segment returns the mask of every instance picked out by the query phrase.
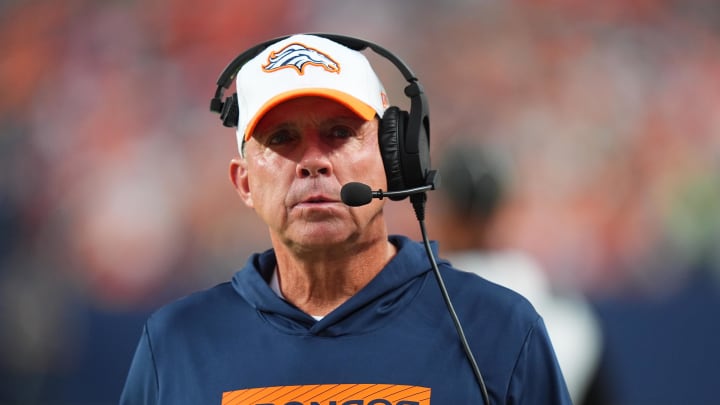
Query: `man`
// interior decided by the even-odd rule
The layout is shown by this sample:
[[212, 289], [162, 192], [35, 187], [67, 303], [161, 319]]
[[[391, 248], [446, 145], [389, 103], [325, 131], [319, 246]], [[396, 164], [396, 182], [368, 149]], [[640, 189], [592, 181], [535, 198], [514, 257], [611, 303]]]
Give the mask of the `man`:
[[[273, 249], [252, 256], [231, 281], [184, 298], [159, 310], [146, 323], [121, 399], [121, 404], [293, 404], [344, 405], [483, 404], [481, 391], [461, 345], [422, 244], [401, 236], [389, 236], [383, 213], [384, 199], [354, 208], [341, 203], [340, 188], [348, 182], [362, 182], [386, 190], [387, 182], [378, 139], [379, 119], [388, 107], [383, 87], [363, 54], [320, 36], [296, 35], [273, 44], [243, 65], [237, 75], [239, 156], [230, 162], [230, 177], [241, 199], [267, 224]], [[445, 260], [439, 266], [485, 380], [492, 403], [569, 403], [567, 391], [541, 318], [523, 297], [471, 274], [453, 269]]]

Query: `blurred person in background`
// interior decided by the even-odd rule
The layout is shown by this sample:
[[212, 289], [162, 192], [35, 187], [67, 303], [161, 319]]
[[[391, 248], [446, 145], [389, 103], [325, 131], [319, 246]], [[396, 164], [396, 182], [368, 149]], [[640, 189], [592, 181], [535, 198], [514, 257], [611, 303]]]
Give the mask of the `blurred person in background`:
[[[521, 403], [570, 404], [569, 394], [542, 319], [523, 296], [442, 261], [438, 264], [484, 378], [484, 383], [474, 371], [449, 314], [424, 246], [402, 235], [389, 235], [383, 209], [386, 199], [345, 204], [340, 197], [343, 184], [360, 181], [386, 190], [400, 178], [407, 180], [407, 168], [398, 167], [407, 129], [418, 123], [415, 109], [408, 114], [389, 104], [385, 90], [364, 55], [333, 40], [311, 35], [297, 35], [263, 44], [237, 67], [237, 98], [229, 97], [224, 103], [237, 103], [238, 156], [230, 161], [230, 177], [241, 200], [267, 224], [273, 249], [252, 255], [232, 280], [170, 303], [153, 314], [146, 323], [121, 398], [121, 404], [296, 403], [320, 402], [418, 404]], [[489, 398], [482, 398], [486, 387]]]
[[453, 141], [443, 149], [440, 159], [439, 171], [442, 177], [437, 199], [433, 201], [430, 227], [432, 236], [438, 240], [441, 253], [454, 267], [477, 274], [488, 280], [514, 290], [528, 299], [545, 321], [571, 396], [575, 404], [582, 404], [595, 375], [599, 360], [601, 345], [601, 332], [591, 307], [579, 293], [552, 284], [539, 263], [529, 254], [520, 250], [503, 247], [497, 221], [512, 186], [509, 163], [497, 150], [484, 146], [480, 140], [467, 137]]

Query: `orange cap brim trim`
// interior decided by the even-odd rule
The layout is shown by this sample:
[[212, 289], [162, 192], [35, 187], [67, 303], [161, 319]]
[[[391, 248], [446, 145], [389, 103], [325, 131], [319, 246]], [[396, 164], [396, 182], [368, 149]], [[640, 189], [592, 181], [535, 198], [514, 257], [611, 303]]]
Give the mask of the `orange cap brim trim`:
[[253, 118], [249, 121], [244, 134], [244, 141], [250, 140], [255, 127], [262, 117], [270, 110], [282, 102], [292, 99], [307, 96], [315, 96], [327, 98], [343, 105], [365, 120], [371, 120], [376, 114], [375, 109], [354, 97], [342, 92], [336, 90], [319, 88], [317, 89], [309, 89], [305, 88], [287, 92], [277, 95], [264, 104], [256, 113]]

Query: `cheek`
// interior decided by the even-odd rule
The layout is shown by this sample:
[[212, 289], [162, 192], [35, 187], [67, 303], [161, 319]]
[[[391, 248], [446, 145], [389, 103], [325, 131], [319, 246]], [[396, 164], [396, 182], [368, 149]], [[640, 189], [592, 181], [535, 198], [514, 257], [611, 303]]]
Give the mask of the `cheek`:
[[282, 200], [287, 193], [287, 179], [288, 167], [285, 167], [286, 163], [278, 159], [268, 159], [264, 157], [258, 157], [248, 169], [249, 174], [248, 181], [248, 185], [256, 207], [262, 201], [269, 202], [268, 200], [273, 198]]
[[386, 183], [385, 169], [379, 148], [376, 143], [373, 148], [367, 148], [358, 154], [355, 163], [352, 165], [357, 173], [363, 177], [372, 180], [372, 187], [375, 188], [379, 187], [385, 189]]

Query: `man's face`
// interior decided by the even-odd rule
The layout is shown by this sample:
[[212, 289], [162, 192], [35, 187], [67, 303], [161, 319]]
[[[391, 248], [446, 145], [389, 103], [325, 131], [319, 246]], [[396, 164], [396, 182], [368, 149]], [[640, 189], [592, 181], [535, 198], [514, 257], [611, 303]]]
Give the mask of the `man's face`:
[[369, 241], [386, 236], [385, 224], [381, 217], [383, 202], [376, 200], [365, 207], [351, 208], [340, 201], [340, 189], [346, 183], [356, 181], [366, 183], [374, 189], [386, 189], [386, 179], [378, 144], [378, 120], [365, 121], [337, 102], [317, 97], [304, 97], [287, 101], [271, 109], [259, 122], [252, 137], [245, 145], [245, 158], [231, 163], [231, 175], [239, 193], [247, 205], [255, 210], [268, 225], [273, 239], [286, 245], [301, 248], [326, 247], [348, 242]]

